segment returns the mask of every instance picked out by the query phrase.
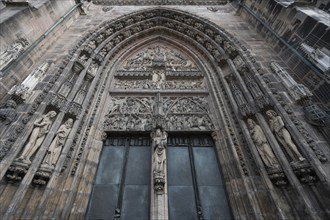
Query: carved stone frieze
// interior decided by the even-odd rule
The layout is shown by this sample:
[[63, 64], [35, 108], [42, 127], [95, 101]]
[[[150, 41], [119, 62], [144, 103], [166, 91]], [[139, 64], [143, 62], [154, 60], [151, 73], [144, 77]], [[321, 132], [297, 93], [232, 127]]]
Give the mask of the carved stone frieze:
[[94, 5], [95, 4], [102, 5], [223, 5], [227, 4], [228, 0], [211, 0], [207, 1], [201, 0], [178, 1], [172, 1], [152, 0], [133, 0], [129, 1], [115, 0], [93, 0]]
[[206, 89], [205, 81], [203, 79], [197, 80], [193, 79], [181, 80], [167, 80], [162, 82], [158, 82], [153, 80], [148, 79], [142, 80], [121, 80], [116, 78], [114, 84], [114, 88], [117, 89], [127, 90], [132, 89], [170, 89], [187, 90], [191, 90], [195, 89], [204, 90]]
[[136, 97], [132, 98], [126, 97], [114, 97], [111, 99], [111, 103], [109, 107], [109, 111], [105, 118], [104, 125], [104, 131], [117, 130], [140, 130], [138, 131], [150, 130], [152, 127], [153, 103], [154, 104], [153, 98], [149, 97]]
[[209, 112], [209, 105], [208, 105], [206, 97], [165, 97], [163, 102], [163, 108], [166, 115], [173, 114], [183, 114], [187, 113], [194, 114], [204, 114]]
[[132, 57], [127, 60], [123, 65], [122, 69], [128, 71], [136, 71], [147, 70], [154, 66], [164, 65], [168, 70], [177, 71], [196, 71], [198, 70], [194, 62], [185, 55], [177, 50], [163, 45], [152, 45], [145, 49], [138, 52]]
[[205, 97], [187, 97], [181, 98], [169, 97], [165, 97], [163, 103], [163, 110], [165, 115], [166, 124], [166, 128], [168, 131], [183, 130], [213, 130], [214, 126], [211, 119], [209, 115], [209, 107], [207, 101]]

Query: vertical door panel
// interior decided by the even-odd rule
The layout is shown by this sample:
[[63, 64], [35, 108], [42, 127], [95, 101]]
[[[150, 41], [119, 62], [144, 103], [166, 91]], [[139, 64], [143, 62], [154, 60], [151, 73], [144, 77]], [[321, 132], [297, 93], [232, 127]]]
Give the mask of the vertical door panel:
[[122, 215], [121, 220], [145, 220], [149, 219], [149, 209], [150, 201], [149, 203], [150, 197], [150, 192], [149, 194], [150, 189], [148, 185], [126, 185], [124, 188], [123, 202], [122, 211]]
[[150, 175], [151, 167], [150, 169], [151, 161], [151, 147], [130, 147], [126, 174], [125, 184], [130, 185], [134, 184], [135, 185], [149, 185], [150, 183]]
[[181, 185], [181, 186], [185, 185], [192, 186], [192, 178], [190, 164], [188, 148], [186, 147], [169, 147], [167, 150], [167, 154], [168, 164], [167, 162], [168, 170], [168, 185]]
[[95, 184], [119, 184], [121, 180], [121, 177], [123, 166], [125, 151], [125, 147], [104, 147], [101, 157], [99, 165], [95, 182]]
[[194, 161], [196, 173], [198, 185], [222, 185], [222, 178], [221, 178], [217, 160], [214, 149], [211, 147], [193, 147], [194, 159]]
[[169, 216], [170, 220], [193, 220], [197, 219], [196, 205], [195, 204], [194, 191], [193, 186], [169, 186], [168, 190], [169, 206]]

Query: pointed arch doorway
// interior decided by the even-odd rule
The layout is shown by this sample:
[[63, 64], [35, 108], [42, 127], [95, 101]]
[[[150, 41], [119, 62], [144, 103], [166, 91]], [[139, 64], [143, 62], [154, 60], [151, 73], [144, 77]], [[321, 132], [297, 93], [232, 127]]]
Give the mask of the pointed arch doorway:
[[[146, 41], [126, 52], [119, 61], [114, 70], [109, 92], [109, 104], [106, 111], [104, 125], [104, 130], [109, 133], [103, 148], [87, 212], [87, 219], [169, 219], [173, 220], [208, 219], [231, 219], [231, 214], [224, 183], [211, 134], [215, 130], [214, 117], [210, 110], [213, 106], [209, 95], [208, 80], [200, 66], [201, 61], [198, 61], [184, 49], [174, 43], [164, 40], [161, 36], [155, 39]], [[155, 156], [157, 148], [156, 135], [152, 134], [158, 130], [167, 135], [164, 139], [164, 161], [165, 166], [162, 174], [155, 176]]]

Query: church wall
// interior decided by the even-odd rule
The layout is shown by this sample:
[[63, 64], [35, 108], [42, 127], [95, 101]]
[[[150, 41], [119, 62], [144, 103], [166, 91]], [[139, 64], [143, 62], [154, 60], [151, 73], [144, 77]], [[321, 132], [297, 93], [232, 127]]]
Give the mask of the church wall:
[[[40, 37], [59, 19], [71, 8], [75, 5], [75, 1], [67, 0], [69, 1], [44, 1], [40, 4], [39, 2], [30, 4], [30, 7], [26, 6], [8, 5], [1, 10], [1, 20], [0, 47], [1, 52], [12, 45], [15, 41], [22, 38], [26, 40], [27, 44], [24, 49], [25, 50], [35, 42]], [[74, 21], [79, 14], [78, 10], [77, 10], [67, 18], [60, 24], [42, 41], [15, 67], [11, 71], [5, 75], [1, 74], [0, 89], [0, 96], [2, 99], [11, 88], [11, 87], [25, 79], [30, 72], [39, 65], [41, 64], [40, 59], [51, 46], [64, 32]]]
[[[100, 77], [103, 81], [99, 83], [94, 80], [88, 97], [84, 103], [84, 112], [75, 117], [75, 123], [67, 142], [65, 150], [59, 162], [64, 168], [58, 167], [46, 186], [36, 186], [31, 182], [35, 171], [42, 160], [46, 149], [38, 153], [34, 160], [36, 164], [29, 172], [21, 183], [9, 184], [2, 178], [0, 188], [0, 203], [3, 204], [1, 214], [15, 218], [32, 218], [36, 217], [65, 219], [69, 217], [73, 219], [84, 218], [102, 147], [102, 123], [110, 95], [100, 95], [102, 91], [100, 84], [107, 81], [107, 90], [110, 83], [110, 78]], [[232, 142], [235, 138], [227, 136], [226, 131], [229, 127], [221, 127], [222, 131], [217, 131], [219, 139], [215, 138], [219, 157], [224, 159], [221, 163], [224, 170], [229, 197], [233, 203], [235, 218], [257, 219], [282, 219], [291, 218], [304, 219], [306, 204], [301, 197], [308, 201], [313, 201], [307, 215], [314, 211], [326, 219], [322, 205], [327, 203], [315, 188], [320, 188], [321, 193], [326, 184], [324, 179], [311, 187], [300, 183], [291, 171], [290, 183], [294, 182], [294, 187], [282, 188], [275, 186], [268, 177], [256, 150], [253, 150], [253, 142], [246, 127], [246, 122], [242, 119], [234, 97], [230, 96], [231, 90], [224, 77], [234, 72], [230, 62], [220, 65], [221, 69], [216, 67], [215, 61], [203, 54], [201, 49], [194, 49], [196, 56], [209, 62], [207, 69], [213, 69], [213, 85], [216, 90], [221, 92], [221, 99], [226, 100], [223, 108], [228, 114], [231, 125], [239, 140], [236, 144]], [[289, 103], [289, 107], [294, 108], [294, 116], [303, 121], [305, 127], [326, 157], [329, 158], [329, 148], [323, 137], [304, 121], [301, 106], [297, 105], [289, 96], [283, 85], [277, 80], [268, 64], [273, 60], [283, 65], [282, 59], [265, 39], [253, 29], [253, 26], [235, 13], [235, 9], [230, 6], [220, 7], [214, 12], [202, 6], [196, 7], [168, 7], [179, 9], [204, 18], [220, 26], [238, 39], [247, 50], [251, 52], [252, 57], [247, 57], [253, 67], [257, 61], [256, 70], [263, 77], [269, 77], [274, 90], [267, 90], [264, 94], [270, 94], [276, 89], [280, 91], [280, 97], [286, 98], [284, 103], [277, 104], [277, 109], [283, 116], [289, 117], [284, 108], [285, 104]], [[72, 72], [73, 60], [78, 57], [79, 51], [73, 53], [69, 51], [82, 39], [82, 35], [87, 33], [105, 21], [114, 19], [127, 13], [151, 7], [115, 7], [102, 10], [102, 6], [91, 5], [86, 11], [87, 15], [81, 16], [57, 39], [44, 55], [42, 59], [52, 59], [55, 63], [50, 69], [43, 83], [39, 84], [38, 93], [28, 101], [18, 107], [19, 114], [29, 113], [37, 101], [37, 94], [41, 93], [58, 73], [55, 71], [60, 70], [60, 75], [49, 92], [56, 92]], [[21, 141], [12, 148], [0, 164], [2, 169], [1, 177], [5, 178], [4, 173], [19, 152], [27, 138], [28, 130], [32, 130], [32, 124], [38, 117], [52, 109], [48, 100], [41, 103], [29, 119], [28, 127], [19, 137]], [[321, 164], [309, 146], [304, 145], [313, 163], [313, 167], [322, 173], [321, 177], [328, 177], [329, 173], [324, 174], [329, 166], [328, 162]], [[50, 131], [52, 137], [67, 116], [66, 110], [57, 107], [58, 117]], [[290, 131], [294, 130], [295, 141], [304, 138], [295, 129], [295, 125], [289, 123]], [[258, 116], [264, 127], [268, 126], [260, 112]], [[73, 146], [73, 151], [68, 163], [64, 166], [67, 161], [66, 156]], [[77, 90], [83, 77], [79, 76], [75, 88]], [[114, 60], [110, 61], [101, 65], [112, 67]], [[213, 110], [218, 112], [221, 106], [214, 104]], [[242, 150], [241, 155], [235, 152], [234, 146]], [[265, 132], [272, 138], [272, 132], [268, 128]], [[222, 117], [218, 114], [217, 119], [221, 126]], [[285, 169], [292, 169], [286, 163]], [[73, 165], [78, 159], [79, 166]], [[215, 73], [223, 71], [223, 76]], [[52, 142], [50, 136], [46, 143]], [[115, 62], [119, 58], [113, 55]], [[273, 136], [272, 143], [277, 143]], [[218, 95], [213, 95], [213, 101]], [[314, 194], [319, 194], [316, 200]], [[18, 121], [25, 119], [21, 116]]]
[[[329, 61], [330, 53], [330, 47], [329, 40], [330, 36], [329, 25], [329, 10], [330, 4], [326, 1], [315, 1], [311, 3], [308, 1], [300, 3], [294, 3], [290, 4], [286, 7], [277, 1], [273, 0], [267, 1], [245, 1], [240, 4], [244, 6], [239, 9], [239, 13], [249, 21], [255, 30], [261, 34], [272, 47], [281, 57], [285, 65], [289, 67], [292, 72], [292, 76], [298, 81], [307, 86], [314, 94], [314, 100], [322, 105], [328, 110], [330, 97], [328, 91], [330, 87], [329, 78], [329, 65], [316, 71], [312, 68], [316, 66], [320, 67], [319, 61], [315, 62], [309, 57], [311, 54], [302, 48], [302, 44], [307, 45], [315, 49], [318, 49], [326, 53]], [[250, 10], [279, 36], [298, 52], [301, 56], [310, 62], [310, 65], [304, 62], [293, 52], [285, 45], [281, 42], [263, 25], [243, 7], [247, 7]]]

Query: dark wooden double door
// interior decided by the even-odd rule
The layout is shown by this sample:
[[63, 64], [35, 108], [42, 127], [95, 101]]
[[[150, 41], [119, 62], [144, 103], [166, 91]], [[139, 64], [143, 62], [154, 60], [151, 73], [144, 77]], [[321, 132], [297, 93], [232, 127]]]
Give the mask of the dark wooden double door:
[[[186, 220], [201, 219], [201, 217], [206, 220], [225, 220], [232, 219], [224, 184], [212, 139], [207, 135], [181, 136], [169, 135], [167, 151], [168, 195], [169, 220]], [[113, 220], [116, 216], [123, 220], [145, 220], [150, 219], [151, 167], [151, 141], [149, 137], [143, 137], [132, 136], [128, 137], [111, 137], [106, 140], [101, 155], [87, 212], [87, 219], [105, 219]]]

